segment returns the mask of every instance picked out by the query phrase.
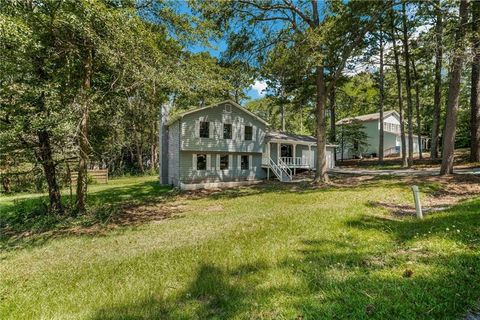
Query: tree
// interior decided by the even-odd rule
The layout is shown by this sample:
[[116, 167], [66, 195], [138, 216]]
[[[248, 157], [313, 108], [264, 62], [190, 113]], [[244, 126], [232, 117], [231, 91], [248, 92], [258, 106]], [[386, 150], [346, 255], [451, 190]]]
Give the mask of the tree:
[[453, 55], [449, 75], [449, 83], [447, 103], [446, 107], [447, 111], [442, 146], [443, 144], [442, 162], [440, 171], [440, 175], [444, 175], [453, 173], [455, 134], [457, 123], [457, 114], [459, 99], [461, 73], [465, 56], [465, 45], [464, 41], [466, 32], [465, 27], [468, 20], [468, 0], [460, 0], [460, 6], [458, 24], [455, 33], [455, 39]]
[[341, 154], [341, 160], [343, 161], [345, 147], [354, 152], [357, 157], [362, 158], [364, 152], [368, 147], [368, 137], [365, 131], [365, 127], [359, 120], [354, 120], [349, 123], [341, 125], [339, 129], [337, 140], [340, 142]]
[[419, 151], [419, 159], [423, 158], [422, 152], [423, 152], [422, 148], [421, 137], [422, 130], [421, 125], [420, 103], [420, 87], [419, 83], [420, 79], [417, 69], [415, 61], [412, 56], [412, 68], [414, 81], [415, 91], [415, 104], [416, 114], [417, 136], [417, 140]]
[[[98, 121], [97, 115], [107, 109], [114, 112], [107, 115], [124, 112], [126, 103], [132, 97], [155, 97], [143, 101], [153, 102], [155, 112], [149, 119], [154, 124], [158, 113], [156, 102], [178, 87], [185, 91], [193, 89], [186, 84], [198, 85], [198, 91], [212, 84], [199, 76], [210, 72], [198, 72], [204, 68], [195, 68], [195, 72], [189, 72], [195, 64], [189, 55], [183, 54], [177, 41], [167, 37], [166, 29], [141, 19], [133, 2], [107, 2], [98, 0], [94, 1], [68, 1], [2, 2], [0, 6], [0, 17], [2, 42], [0, 46], [1, 54], [5, 58], [0, 65], [0, 100], [2, 107], [0, 111], [2, 148], [12, 154], [20, 149], [34, 161], [41, 164], [47, 182], [50, 202], [49, 212], [63, 212], [59, 186], [58, 168], [66, 157], [78, 156], [77, 213], [85, 212], [87, 186], [86, 181], [86, 172], [90, 159], [92, 145], [89, 140], [91, 129], [99, 130], [99, 125], [91, 123], [91, 119]], [[112, 132], [94, 131], [96, 143], [101, 141], [101, 136], [112, 137], [120, 129], [107, 126]], [[125, 119], [118, 121], [127, 128]], [[229, 86], [222, 86], [222, 90], [228, 90]], [[193, 73], [200, 81], [194, 81]], [[110, 117], [116, 121], [119, 117]], [[175, 72], [177, 77], [170, 77]], [[173, 17], [170, 11], [169, 20]], [[140, 151], [136, 155], [141, 158]]]
[[441, 73], [442, 69], [443, 47], [442, 41], [443, 27], [442, 15], [441, 0], [437, 0], [435, 3], [435, 14], [436, 18], [435, 29], [435, 78], [434, 101], [434, 106], [432, 126], [431, 141], [431, 149], [430, 151], [432, 160], [438, 158], [440, 126], [441, 102], [442, 75]]
[[379, 151], [378, 158], [380, 163], [383, 163], [384, 159], [384, 102], [385, 98], [384, 77], [384, 37], [382, 21], [380, 23], [379, 49], [380, 53], [379, 55], [380, 61], [379, 82], [380, 82], [379, 86], [380, 88], [379, 111], [379, 121], [380, 125], [379, 136]]
[[397, 96], [399, 112], [400, 119], [399, 120], [400, 124], [401, 138], [401, 147], [402, 167], [408, 167], [407, 156], [406, 141], [404, 123], [403, 101], [402, 84], [402, 79], [400, 67], [399, 55], [397, 46], [396, 41], [396, 36], [395, 28], [396, 30], [395, 16], [395, 12], [392, 0], [392, 5], [390, 10], [391, 22], [391, 33], [393, 50], [394, 58], [394, 64], [396, 77], [397, 89]]
[[413, 164], [413, 102], [411, 88], [412, 79], [410, 71], [411, 66], [410, 63], [409, 37], [408, 30], [407, 18], [406, 7], [406, 0], [403, 0], [402, 3], [403, 39], [403, 47], [405, 66], [405, 87], [407, 95], [407, 107], [408, 129], [408, 167], [411, 167]]
[[0, 47], [2, 59], [0, 76], [1, 90], [0, 94], [2, 127], [2, 149], [12, 155], [21, 151], [27, 155], [31, 155], [30, 159], [39, 163], [43, 169], [48, 188], [49, 206], [49, 213], [63, 213], [63, 208], [57, 176], [57, 166], [60, 155], [59, 144], [68, 145], [64, 138], [71, 137], [70, 132], [73, 128], [72, 116], [61, 103], [70, 97], [72, 92], [69, 88], [69, 81], [62, 77], [66, 62], [65, 58], [54, 49], [55, 40], [54, 27], [50, 16], [56, 12], [56, 6], [38, 6], [32, 2], [3, 2], [0, 6], [1, 37], [2, 41]]
[[471, 162], [480, 162], [480, 1], [472, 1], [472, 25], [473, 59], [471, 67], [471, 93], [470, 104], [471, 112], [470, 121], [471, 133], [470, 156]]

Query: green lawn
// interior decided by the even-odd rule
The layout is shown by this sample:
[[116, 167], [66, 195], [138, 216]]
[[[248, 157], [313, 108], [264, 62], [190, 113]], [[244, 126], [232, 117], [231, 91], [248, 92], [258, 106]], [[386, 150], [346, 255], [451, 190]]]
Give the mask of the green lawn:
[[[407, 186], [390, 178], [373, 180], [357, 187], [336, 187], [313, 189], [306, 186], [280, 186], [272, 184], [193, 197], [172, 195], [170, 190], [158, 186], [154, 177], [116, 180], [105, 186], [92, 186], [89, 201], [102, 214], [117, 214], [117, 205], [127, 202], [133, 205], [148, 203], [153, 209], [159, 203], [176, 202], [176, 213], [172, 218], [120, 227], [100, 234], [49, 236], [48, 230], [77, 222], [66, 221], [36, 226], [34, 216], [21, 220], [39, 232], [46, 232], [42, 242], [12, 242], [4, 237], [4, 248], [0, 256], [0, 319], [183, 319], [226, 318], [249, 319], [421, 319], [458, 319], [480, 304], [480, 197], [462, 203], [447, 211], [429, 216], [420, 221], [409, 218], [394, 218], [385, 209], [370, 204], [375, 201], [402, 203], [411, 202], [411, 194]], [[15, 213], [24, 212], [40, 200], [34, 196], [23, 195], [18, 197], [3, 197], [0, 201], [1, 216], [21, 232], [20, 223], [10, 217]], [[81, 226], [88, 225], [87, 219], [80, 222]]]

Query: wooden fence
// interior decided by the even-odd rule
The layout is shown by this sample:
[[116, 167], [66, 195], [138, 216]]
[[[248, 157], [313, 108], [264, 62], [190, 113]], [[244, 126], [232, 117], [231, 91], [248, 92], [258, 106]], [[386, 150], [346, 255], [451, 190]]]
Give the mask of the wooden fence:
[[[87, 177], [91, 177], [94, 181], [98, 183], [107, 184], [108, 182], [108, 169], [97, 169], [95, 170], [87, 170]], [[71, 178], [72, 184], [76, 184], [78, 176], [78, 172], [71, 172]]]

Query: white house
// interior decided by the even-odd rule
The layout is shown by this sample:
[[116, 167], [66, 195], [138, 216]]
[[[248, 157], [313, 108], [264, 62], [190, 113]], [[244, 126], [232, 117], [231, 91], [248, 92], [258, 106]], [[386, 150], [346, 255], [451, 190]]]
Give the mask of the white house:
[[[368, 148], [362, 153], [365, 155], [369, 155], [378, 156], [379, 147], [380, 123], [380, 117], [379, 113], [373, 113], [360, 116], [341, 119], [335, 124], [338, 126], [346, 125], [355, 120], [363, 124], [367, 137]], [[384, 111], [384, 119], [383, 123], [384, 131], [384, 156], [396, 155], [400, 154], [401, 148], [400, 117], [398, 112], [394, 110]], [[343, 158], [342, 155], [342, 147], [337, 148], [337, 159], [349, 159], [357, 156], [354, 152], [352, 146], [344, 145], [343, 148]], [[414, 134], [413, 145], [414, 153], [419, 153], [418, 136]], [[428, 145], [428, 138], [421, 136], [421, 150], [426, 150]], [[406, 137], [406, 145], [408, 148], [408, 134]]]

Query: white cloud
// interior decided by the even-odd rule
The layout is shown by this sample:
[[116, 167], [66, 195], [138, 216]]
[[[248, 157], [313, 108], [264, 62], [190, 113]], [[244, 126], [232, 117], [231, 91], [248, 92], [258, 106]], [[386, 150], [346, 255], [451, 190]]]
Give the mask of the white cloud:
[[267, 87], [267, 85], [265, 81], [257, 80], [256, 79], [254, 83], [251, 87], [251, 89], [256, 91], [257, 92], [259, 96], [263, 97], [265, 95], [265, 91]]

